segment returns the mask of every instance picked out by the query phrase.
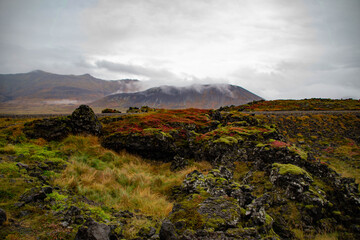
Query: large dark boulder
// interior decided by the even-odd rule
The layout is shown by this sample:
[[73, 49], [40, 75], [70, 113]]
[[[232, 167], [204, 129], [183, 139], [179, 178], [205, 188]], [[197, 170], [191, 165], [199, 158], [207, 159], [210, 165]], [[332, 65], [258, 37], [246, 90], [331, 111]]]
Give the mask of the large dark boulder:
[[42, 138], [49, 141], [54, 140], [60, 140], [64, 138], [69, 135], [72, 131], [71, 125], [70, 123], [71, 121], [69, 117], [62, 117], [60, 118], [56, 118], [37, 120], [34, 121], [29, 123], [26, 123], [23, 132], [30, 138]]
[[100, 135], [101, 134], [102, 126], [94, 112], [89, 106], [85, 105], [81, 105], [72, 113], [71, 117], [71, 121], [72, 131], [74, 134], [85, 133], [96, 135]]
[[20, 201], [21, 201], [27, 204], [33, 202], [39, 201], [43, 201], [47, 196], [45, 192], [43, 191], [49, 191], [45, 188], [43, 189], [37, 188], [33, 188], [27, 191], [20, 197]]
[[285, 194], [288, 198], [293, 200], [297, 199], [299, 200], [301, 195], [308, 191], [311, 183], [313, 182], [313, 180], [309, 173], [303, 169], [295, 165], [291, 164], [284, 164], [274, 163], [270, 176], [270, 181], [274, 184], [286, 190]]
[[111, 230], [110, 227], [104, 224], [97, 223], [97, 222], [90, 218], [82, 227], [80, 227], [76, 235], [75, 240], [109, 240], [110, 238], [110, 234]]
[[177, 155], [177, 157], [176, 155], [171, 163], [170, 170], [172, 171], [176, 171], [184, 169], [189, 164], [187, 159], [184, 158]]
[[88, 134], [99, 135], [101, 134], [102, 126], [97, 117], [93, 111], [88, 105], [82, 105], [74, 111], [70, 116], [54, 118], [37, 120], [25, 124], [25, 127], [23, 131], [29, 138], [42, 138], [49, 141], [54, 140], [60, 140], [66, 137], [70, 134]]
[[4, 224], [3, 223], [7, 220], [7, 216], [5, 211], [2, 209], [0, 209], [0, 226]]
[[240, 207], [236, 200], [232, 200], [221, 197], [211, 197], [207, 199], [202, 203], [201, 203], [197, 211], [202, 217], [205, 223], [205, 228], [212, 228], [216, 230], [225, 230], [229, 228], [235, 228], [241, 219], [240, 214]]
[[165, 162], [168, 162], [174, 159], [176, 152], [172, 137], [159, 133], [149, 136], [142, 136], [138, 134], [125, 134], [118, 133], [107, 136], [102, 140], [102, 146], [111, 149], [115, 151], [120, 151], [124, 149], [130, 153], [137, 154], [145, 158], [152, 159], [161, 160]]
[[174, 226], [169, 220], [165, 219], [162, 224], [159, 235], [160, 236], [160, 240], [174, 240], [178, 239], [176, 235], [175, 227]]

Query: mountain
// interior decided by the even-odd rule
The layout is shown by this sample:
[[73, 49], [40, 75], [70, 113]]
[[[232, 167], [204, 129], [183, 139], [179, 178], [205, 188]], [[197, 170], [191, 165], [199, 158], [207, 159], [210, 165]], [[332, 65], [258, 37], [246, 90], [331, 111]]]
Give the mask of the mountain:
[[207, 85], [194, 85], [186, 87], [163, 86], [159, 87], [151, 88], [147, 90], [139, 92], [114, 94], [103, 98], [90, 104], [96, 107], [110, 107], [121, 108], [146, 106], [158, 108], [171, 108], [175, 109], [186, 108], [201, 108], [206, 109], [217, 108], [221, 106], [245, 104], [252, 101], [261, 100], [263, 99], [241, 87], [227, 84], [209, 84]]
[[116, 92], [130, 92], [139, 90], [139, 80], [129, 80], [131, 79], [108, 81], [96, 78], [88, 74], [80, 75], [61, 75], [38, 70], [27, 73], [15, 74], [0, 74], [0, 102], [21, 102], [25, 103], [43, 101], [46, 103], [59, 103], [84, 102], [92, 101]]

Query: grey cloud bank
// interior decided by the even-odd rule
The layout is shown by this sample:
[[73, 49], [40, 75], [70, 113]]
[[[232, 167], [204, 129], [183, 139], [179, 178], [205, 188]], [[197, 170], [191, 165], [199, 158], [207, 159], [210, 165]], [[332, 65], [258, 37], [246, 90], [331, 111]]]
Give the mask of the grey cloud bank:
[[171, 84], [181, 86], [192, 84], [219, 83], [229, 83], [239, 85], [266, 99], [323, 97], [340, 98], [360, 98], [360, 0], [307, 0], [303, 1], [269, 0], [234, 0], [220, 1], [191, 0], [113, 1], [109, 0], [77, 1], [33, 0], [1, 0], [0, 5], [0, 73], [11, 73], [26, 72], [37, 69], [63, 74], [78, 74], [89, 73], [99, 78], [110, 79], [135, 78], [145, 81], [150, 86]]

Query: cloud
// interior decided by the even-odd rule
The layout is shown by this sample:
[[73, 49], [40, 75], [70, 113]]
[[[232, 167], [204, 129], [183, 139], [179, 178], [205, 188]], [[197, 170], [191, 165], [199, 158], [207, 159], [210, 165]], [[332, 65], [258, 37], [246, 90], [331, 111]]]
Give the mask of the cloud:
[[280, 98], [287, 99], [296, 99], [317, 97], [334, 98], [360, 98], [360, 83], [358, 79], [360, 72], [360, 68], [343, 68], [330, 66], [324, 63], [312, 64], [305, 64], [302, 62], [282, 62], [270, 72], [262, 72], [255, 69], [247, 68], [240, 68], [231, 75], [231, 83], [238, 84], [255, 93], [267, 99], [276, 99]]
[[179, 78], [176, 75], [165, 69], [157, 69], [149, 68], [138, 65], [129, 64], [117, 63], [104, 60], [101, 60], [96, 62], [96, 66], [100, 68], [104, 68], [110, 71], [116, 72], [133, 75], [135, 76], [146, 77], [149, 79], [175, 79]]
[[63, 74], [78, 74], [89, 73], [98, 78], [109, 79], [138, 78], [150, 86], [169, 85], [183, 86], [191, 84], [220, 83], [231, 83], [239, 85], [261, 96], [268, 98], [298, 98], [313, 95], [312, 97], [326, 96], [335, 97], [349, 95], [360, 98], [360, 88], [358, 79], [360, 64], [360, 0], [292, 0], [229, 0], [220, 2], [213, 0], [148, 0], [128, 1], [106, 0], [53, 1], [41, 0], [2, 0], [0, 4], [0, 73], [25, 72], [37, 69]]

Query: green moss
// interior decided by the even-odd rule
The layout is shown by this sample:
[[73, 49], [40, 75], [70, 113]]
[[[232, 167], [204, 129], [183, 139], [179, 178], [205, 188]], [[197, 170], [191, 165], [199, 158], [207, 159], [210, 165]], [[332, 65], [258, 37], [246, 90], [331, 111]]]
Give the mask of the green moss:
[[289, 150], [298, 154], [303, 160], [307, 160], [308, 156], [307, 152], [300, 148], [297, 148], [297, 147], [293, 145], [289, 147]]
[[0, 173], [5, 174], [6, 174], [7, 177], [20, 177], [21, 175], [26, 173], [26, 170], [22, 169], [19, 169], [15, 162], [3, 162], [1, 163], [0, 164]]
[[54, 199], [56, 201], [51, 205], [51, 209], [55, 211], [64, 210], [66, 207], [66, 201], [68, 200], [68, 196], [66, 195], [60, 194], [57, 192], [52, 192], [54, 193], [47, 194], [47, 197], [46, 202], [52, 200], [50, 199]]
[[52, 198], [56, 200], [57, 201], [61, 201], [67, 199], [68, 197], [67, 195], [63, 195], [58, 193], [59, 192], [52, 192], [54, 193], [47, 194], [48, 198]]
[[226, 219], [213, 217], [207, 218], [206, 216], [206, 219], [204, 227], [208, 229], [216, 229], [220, 227], [218, 226], [222, 226], [225, 225], [226, 221], [224, 220]]
[[268, 145], [263, 143], [259, 143], [255, 146], [259, 148], [262, 147], [268, 146]]
[[312, 209], [316, 206], [312, 205], [306, 205], [305, 208], [310, 210], [311, 209]]
[[246, 212], [246, 209], [242, 208], [240, 208], [240, 212], [242, 216], [245, 216]]
[[332, 213], [335, 215], [340, 216], [343, 214], [339, 211], [333, 211]]
[[220, 137], [220, 138], [214, 141], [214, 143], [224, 143], [228, 145], [231, 145], [239, 143], [237, 142], [239, 141], [235, 138], [230, 136], [223, 136], [225, 137]]
[[91, 212], [92, 217], [98, 221], [103, 222], [105, 220], [110, 220], [111, 218], [111, 216], [107, 213], [100, 207], [96, 206], [95, 207], [91, 206], [89, 208]]
[[171, 139], [173, 138], [171, 134], [161, 131], [160, 130], [160, 134], [161, 134], [165, 137]]
[[308, 172], [301, 168], [295, 165], [291, 164], [283, 164], [275, 163], [271, 166], [273, 166], [273, 170], [275, 168], [279, 169], [279, 174], [284, 175], [284, 174], [299, 175], [305, 175], [311, 178], [310, 174]]
[[9, 154], [14, 154], [16, 153], [14, 145], [10, 144], [5, 145], [7, 144], [5, 143], [3, 147], [0, 148], [0, 153]]
[[202, 216], [198, 213], [197, 209], [198, 209], [200, 203], [204, 201], [203, 197], [197, 194], [193, 194], [195, 195], [192, 195], [192, 199], [188, 199], [183, 201], [180, 203], [183, 209], [180, 210], [170, 215], [170, 220], [173, 222], [184, 222], [185, 226], [186, 229], [195, 230], [200, 229], [204, 226], [205, 222]]

